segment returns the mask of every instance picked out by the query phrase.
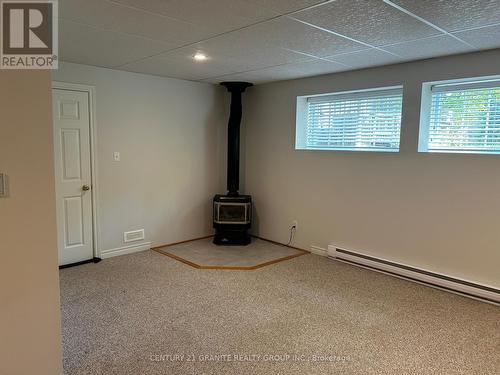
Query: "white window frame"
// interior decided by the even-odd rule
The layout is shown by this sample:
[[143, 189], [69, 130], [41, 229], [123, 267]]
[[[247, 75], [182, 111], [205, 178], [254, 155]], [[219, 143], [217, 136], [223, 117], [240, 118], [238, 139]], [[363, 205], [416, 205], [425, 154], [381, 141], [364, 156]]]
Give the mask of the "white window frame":
[[[376, 148], [370, 149], [359, 147], [361, 148], [319, 148], [315, 149], [307, 147], [307, 122], [308, 110], [307, 103], [310, 98], [330, 96], [335, 97], [348, 99], [357, 97], [361, 98], [368, 96], [383, 95], [390, 91], [396, 90], [400, 90], [404, 101], [403, 89], [403, 85], [397, 85], [393, 86], [388, 86], [354, 90], [346, 91], [333, 92], [311, 95], [307, 95], [297, 96], [296, 107], [296, 122], [295, 145], [295, 150], [313, 151], [346, 152], [366, 152], [389, 153], [396, 153], [400, 152], [401, 144], [401, 132], [402, 122], [400, 126], [400, 140], [399, 147], [394, 149], [386, 148]], [[403, 102], [401, 110], [401, 118], [403, 110], [404, 104]]]
[[[419, 127], [418, 150], [419, 153], [433, 153], [456, 154], [471, 154], [496, 155], [500, 155], [500, 149], [496, 151], [470, 150], [459, 149], [441, 150], [428, 150], [428, 143], [431, 112], [432, 106], [432, 96], [433, 92], [441, 92], [459, 88], [468, 89], [496, 87], [500, 87], [500, 75], [476, 77], [448, 80], [426, 82], [422, 84], [421, 106]], [[440, 87], [433, 90], [436, 85]]]

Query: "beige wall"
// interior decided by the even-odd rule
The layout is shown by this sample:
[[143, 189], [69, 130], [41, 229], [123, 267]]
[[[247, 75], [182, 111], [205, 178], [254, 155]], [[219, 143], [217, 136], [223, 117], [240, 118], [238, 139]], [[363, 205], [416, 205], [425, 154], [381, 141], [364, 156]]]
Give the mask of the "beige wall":
[[[219, 133], [224, 122], [225, 112], [220, 110], [222, 89], [212, 85], [73, 64], [63, 63], [53, 75], [54, 81], [59, 81], [92, 85], [96, 87], [97, 149], [99, 192], [99, 248], [103, 251], [123, 247], [123, 231], [145, 228], [146, 240], [156, 245], [190, 239], [211, 234], [211, 198], [219, 190], [221, 158], [218, 151]], [[113, 161], [113, 151], [121, 152], [121, 162]]]
[[9, 176], [10, 194], [7, 198], [0, 198], [0, 375], [49, 375], [62, 374], [59, 298], [55, 215], [52, 126], [50, 86], [50, 74], [46, 71], [4, 71], [0, 72], [0, 171]]
[[[450, 57], [262, 85], [249, 89], [245, 99], [244, 129], [246, 133], [245, 178], [245, 191], [254, 196], [256, 221], [254, 232], [264, 237], [281, 242], [288, 241], [288, 228], [295, 218], [299, 223], [294, 245], [307, 249], [312, 245], [323, 247], [333, 244], [433, 271], [499, 287], [500, 243], [500, 156], [488, 155], [434, 154], [417, 153], [421, 83], [425, 81], [500, 74], [500, 49], [480, 53]], [[296, 96], [393, 85], [404, 84], [401, 153], [383, 153], [315, 151], [294, 151]]]

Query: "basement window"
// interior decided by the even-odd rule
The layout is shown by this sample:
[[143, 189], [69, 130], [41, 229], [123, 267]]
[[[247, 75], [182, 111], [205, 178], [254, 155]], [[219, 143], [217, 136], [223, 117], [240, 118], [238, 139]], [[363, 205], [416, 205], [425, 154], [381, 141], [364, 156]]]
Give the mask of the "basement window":
[[439, 83], [426, 83], [423, 87], [419, 147], [419, 152], [471, 153], [486, 154], [500, 154], [500, 80], [496, 79], [450, 81]]
[[402, 86], [308, 96], [301, 96], [297, 98], [296, 142], [295, 148], [299, 150], [330, 150], [353, 151], [372, 151], [399, 152], [403, 90]]

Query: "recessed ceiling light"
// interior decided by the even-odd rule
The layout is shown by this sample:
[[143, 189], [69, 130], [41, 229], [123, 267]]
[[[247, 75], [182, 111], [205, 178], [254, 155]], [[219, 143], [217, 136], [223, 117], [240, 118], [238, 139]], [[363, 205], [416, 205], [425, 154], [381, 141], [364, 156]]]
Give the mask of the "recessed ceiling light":
[[194, 56], [194, 60], [199, 61], [203, 61], [207, 59], [207, 56], [205, 54], [201, 53], [196, 53]]

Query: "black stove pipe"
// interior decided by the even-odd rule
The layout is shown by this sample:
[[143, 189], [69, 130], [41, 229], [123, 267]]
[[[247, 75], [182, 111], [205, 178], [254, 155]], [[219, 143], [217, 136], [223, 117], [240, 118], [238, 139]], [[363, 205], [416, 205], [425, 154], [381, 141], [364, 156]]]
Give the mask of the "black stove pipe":
[[239, 183], [240, 151], [240, 126], [242, 115], [242, 110], [241, 95], [245, 90], [248, 87], [252, 86], [252, 83], [244, 82], [222, 82], [221, 85], [225, 87], [231, 94], [230, 115], [228, 125], [228, 138], [227, 145], [228, 149], [227, 156], [227, 184], [228, 196], [239, 196]]

